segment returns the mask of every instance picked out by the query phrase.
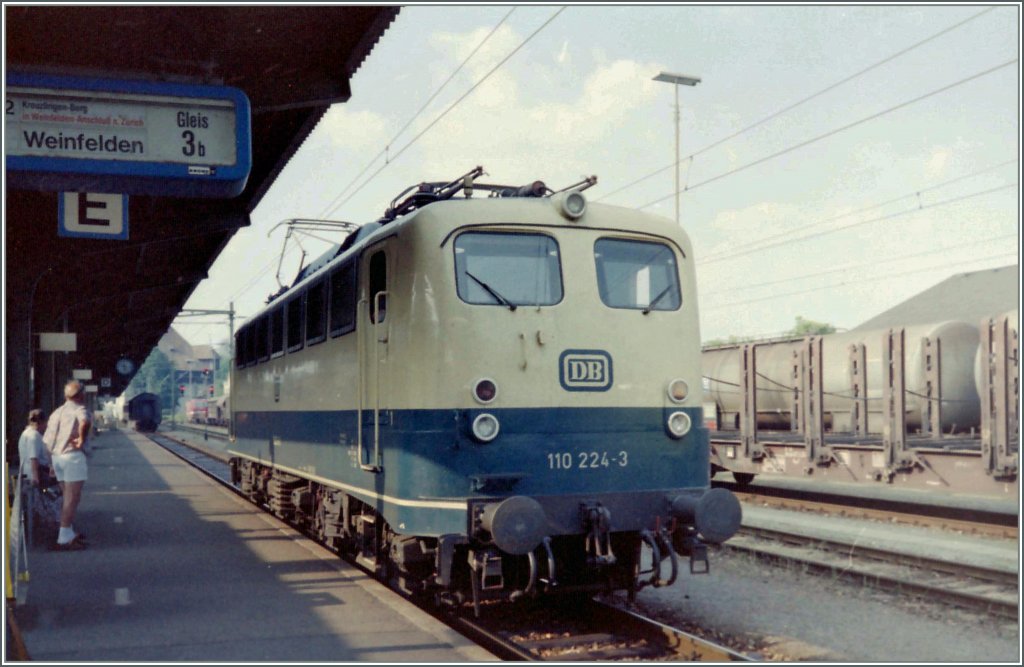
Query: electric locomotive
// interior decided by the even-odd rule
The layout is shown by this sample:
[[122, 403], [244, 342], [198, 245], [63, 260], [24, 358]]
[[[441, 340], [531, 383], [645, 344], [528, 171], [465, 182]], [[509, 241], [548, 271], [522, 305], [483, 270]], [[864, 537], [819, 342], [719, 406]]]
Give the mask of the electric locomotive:
[[306, 268], [237, 333], [231, 392], [230, 464], [234, 483], [250, 498], [408, 591], [460, 603], [547, 593], [639, 589], [673, 582], [683, 556], [693, 572], [707, 571], [707, 543], [721, 543], [738, 530], [741, 506], [731, 492], [709, 488], [709, 443], [701, 412], [700, 342], [693, 253], [687, 234], [669, 220], [625, 208], [589, 203], [584, 194], [594, 176], [555, 193], [539, 181], [521, 187], [481, 184], [479, 167], [452, 182], [419, 184], [399, 195], [380, 220], [358, 227], [337, 247]]

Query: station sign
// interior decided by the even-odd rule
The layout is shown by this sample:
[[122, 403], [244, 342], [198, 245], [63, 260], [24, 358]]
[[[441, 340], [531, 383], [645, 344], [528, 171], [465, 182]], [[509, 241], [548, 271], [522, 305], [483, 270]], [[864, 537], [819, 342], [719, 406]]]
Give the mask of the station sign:
[[39, 351], [60, 352], [73, 352], [77, 351], [77, 338], [75, 333], [48, 332], [39, 334], [40, 341], [39, 346]]
[[58, 200], [58, 236], [103, 239], [128, 240], [128, 196], [121, 194], [87, 193], [67, 192], [61, 194]]
[[58, 191], [69, 190], [191, 197], [234, 197], [244, 189], [252, 164], [250, 104], [244, 93], [238, 88], [135, 80], [120, 80], [11, 73], [6, 76], [4, 136], [8, 187]]

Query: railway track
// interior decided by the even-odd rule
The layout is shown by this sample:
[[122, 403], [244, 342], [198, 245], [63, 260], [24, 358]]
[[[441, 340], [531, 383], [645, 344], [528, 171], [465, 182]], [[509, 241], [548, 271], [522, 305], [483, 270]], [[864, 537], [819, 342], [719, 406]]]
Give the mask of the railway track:
[[[439, 608], [431, 602], [424, 602], [419, 606], [504, 660], [537, 661], [624, 661], [647, 660], [670, 661], [750, 661], [754, 658], [686, 631], [671, 627], [612, 604], [585, 597], [576, 597], [568, 601], [551, 599], [527, 600], [511, 605], [484, 605], [480, 618], [471, 618], [468, 611]], [[237, 488], [231, 483], [226, 454], [177, 439], [166, 433], [148, 435], [151, 440], [236, 492]], [[357, 562], [345, 560], [365, 571]]]
[[452, 625], [499, 656], [511, 660], [566, 662], [617, 661], [750, 661], [754, 658], [679, 629], [668, 626], [625, 609], [596, 599], [580, 598], [573, 600], [546, 600], [485, 609], [479, 619], [462, 616], [453, 618]]
[[[880, 588], [907, 593], [1014, 620], [1019, 616], [1019, 572], [929, 556], [863, 543], [859, 536], [840, 537], [836, 534], [826, 537], [809, 530], [794, 530], [760, 525], [746, 519], [739, 533], [726, 543], [725, 548], [749, 554], [763, 561], [787, 565]], [[805, 492], [790, 494], [781, 489], [734, 490], [744, 506], [811, 513], [819, 515], [872, 520], [936, 530], [936, 554], [941, 554], [941, 530], [949, 531], [978, 538], [979, 549], [991, 539], [1017, 541], [1017, 525], [1006, 525], [1011, 517], [992, 513], [971, 513], [904, 503], [893, 503], [888, 507], [876, 500], [872, 507], [843, 503], [843, 496], [827, 495], [823, 501]]]
[[207, 426], [191, 424], [175, 424], [174, 429], [180, 431], [202, 435], [206, 438], [210, 438], [218, 440], [227, 440], [227, 428], [215, 426]]
[[807, 569], [885, 589], [914, 594], [1013, 620], [1017, 620], [1019, 596], [1017, 573], [911, 555], [859, 545], [852, 542], [842, 542], [762, 528], [745, 527], [726, 544], [726, 548], [751, 554], [763, 560], [803, 566]]
[[815, 512], [842, 517], [866, 519], [960, 532], [966, 534], [1005, 539], [1017, 539], [1019, 534], [1018, 525], [1019, 515], [938, 505], [932, 505], [922, 502], [912, 502], [855, 496], [776, 487], [755, 487], [714, 480], [712, 486], [730, 489], [745, 504], [755, 504], [767, 507]]

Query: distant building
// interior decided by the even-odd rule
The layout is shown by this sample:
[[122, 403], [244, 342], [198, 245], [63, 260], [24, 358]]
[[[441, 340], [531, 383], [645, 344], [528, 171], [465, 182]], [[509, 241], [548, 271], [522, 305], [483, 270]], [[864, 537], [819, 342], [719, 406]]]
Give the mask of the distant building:
[[[159, 340], [157, 347], [168, 359], [175, 370], [175, 385], [186, 387], [185, 397], [204, 396], [208, 394], [208, 386], [213, 383], [213, 378], [220, 365], [220, 356], [211, 345], [191, 345], [172, 326]], [[209, 371], [206, 375], [202, 371]]]
[[1019, 264], [1000, 268], [957, 274], [858, 325], [852, 331], [861, 331], [908, 326], [954, 320], [976, 325], [984, 318], [996, 316], [1018, 308], [1020, 303], [1020, 285]]
[[158, 349], [166, 356], [174, 368], [183, 370], [187, 368], [186, 361], [194, 359], [192, 347], [172, 326], [161, 338], [157, 345]]
[[212, 373], [219, 369], [220, 363], [220, 356], [211, 345], [196, 345], [192, 347], [192, 356], [199, 368], [207, 369]]

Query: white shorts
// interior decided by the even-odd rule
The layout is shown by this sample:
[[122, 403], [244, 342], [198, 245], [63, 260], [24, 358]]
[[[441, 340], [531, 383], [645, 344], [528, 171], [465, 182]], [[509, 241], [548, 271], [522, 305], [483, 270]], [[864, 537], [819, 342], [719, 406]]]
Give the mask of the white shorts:
[[53, 456], [52, 463], [56, 477], [59, 482], [78, 482], [87, 480], [87, 462], [85, 454], [81, 451], [76, 451], [68, 453]]

